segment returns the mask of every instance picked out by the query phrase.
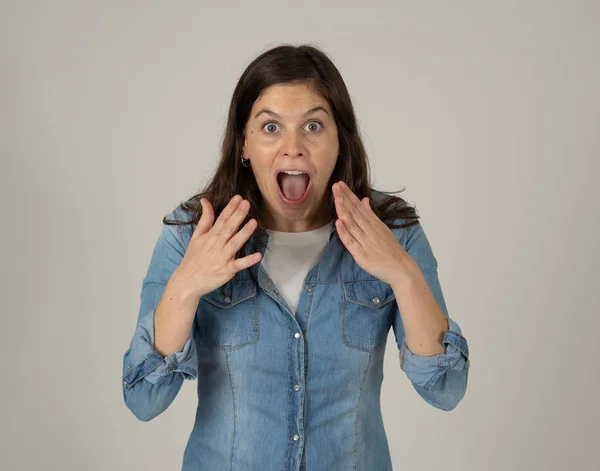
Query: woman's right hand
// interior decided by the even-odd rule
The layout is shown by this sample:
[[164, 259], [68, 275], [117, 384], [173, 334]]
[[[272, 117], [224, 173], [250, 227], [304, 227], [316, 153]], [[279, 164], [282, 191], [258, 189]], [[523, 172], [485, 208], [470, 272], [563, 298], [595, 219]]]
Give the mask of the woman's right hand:
[[238, 231], [239, 226], [246, 217], [251, 205], [239, 195], [235, 195], [221, 213], [213, 225], [214, 213], [211, 203], [205, 198], [201, 199], [202, 215], [193, 233], [185, 255], [177, 269], [177, 276], [186, 286], [189, 293], [193, 293], [198, 299], [205, 294], [221, 286], [231, 279], [238, 272], [253, 265], [261, 260], [261, 255], [258, 251], [243, 258], [235, 259], [235, 255], [242, 246], [251, 236], [257, 225], [256, 219], [251, 219]]

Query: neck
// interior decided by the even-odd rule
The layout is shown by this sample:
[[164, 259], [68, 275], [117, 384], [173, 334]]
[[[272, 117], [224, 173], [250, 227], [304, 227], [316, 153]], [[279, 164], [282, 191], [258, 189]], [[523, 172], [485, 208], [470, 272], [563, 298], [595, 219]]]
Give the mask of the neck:
[[268, 211], [265, 211], [266, 229], [281, 232], [304, 232], [314, 230], [322, 227], [331, 222], [333, 218], [326, 204], [322, 204], [317, 213], [303, 219], [287, 219], [279, 216]]

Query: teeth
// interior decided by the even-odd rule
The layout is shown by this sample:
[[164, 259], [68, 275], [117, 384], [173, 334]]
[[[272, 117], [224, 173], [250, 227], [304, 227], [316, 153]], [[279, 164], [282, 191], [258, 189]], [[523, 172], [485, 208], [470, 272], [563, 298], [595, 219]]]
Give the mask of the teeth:
[[305, 172], [299, 171], [282, 171], [282, 173], [284, 173], [292, 175], [298, 175], [305, 174]]

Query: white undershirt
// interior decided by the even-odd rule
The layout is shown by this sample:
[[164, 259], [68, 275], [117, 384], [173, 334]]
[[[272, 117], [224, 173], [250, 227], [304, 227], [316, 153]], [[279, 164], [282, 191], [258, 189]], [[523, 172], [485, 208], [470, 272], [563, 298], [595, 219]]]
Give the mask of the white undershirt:
[[261, 263], [273, 281], [278, 290], [288, 304], [294, 315], [307, 273], [318, 261], [329, 240], [329, 237], [333, 221], [324, 226], [314, 230], [302, 232], [284, 232], [268, 230], [269, 240]]

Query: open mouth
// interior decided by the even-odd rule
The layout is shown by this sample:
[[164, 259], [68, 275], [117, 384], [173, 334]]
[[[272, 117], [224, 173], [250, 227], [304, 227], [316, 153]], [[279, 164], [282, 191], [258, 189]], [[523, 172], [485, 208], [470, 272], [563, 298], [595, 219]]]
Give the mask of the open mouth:
[[277, 174], [276, 180], [278, 189], [280, 196], [285, 203], [291, 205], [297, 205], [301, 204], [306, 200], [311, 184], [311, 178], [308, 173], [299, 171], [282, 171]]

